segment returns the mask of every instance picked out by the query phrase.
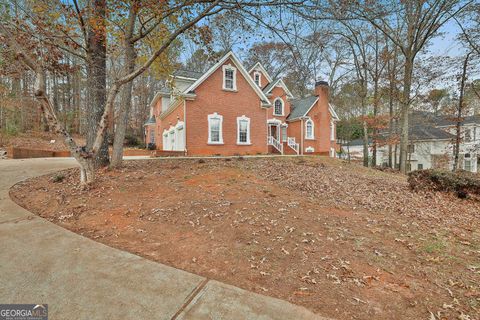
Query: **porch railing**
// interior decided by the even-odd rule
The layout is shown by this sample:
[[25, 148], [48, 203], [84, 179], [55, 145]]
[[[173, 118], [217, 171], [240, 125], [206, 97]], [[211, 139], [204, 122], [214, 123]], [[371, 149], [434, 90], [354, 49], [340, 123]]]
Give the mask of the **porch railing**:
[[268, 136], [267, 139], [268, 146], [269, 145], [271, 145], [276, 149], [282, 154], [283, 154], [283, 144], [276, 139], [272, 136]]
[[298, 156], [299, 152], [299, 143], [296, 143], [295, 137], [288, 137], [287, 139], [287, 143], [290, 148], [294, 150], [297, 154]]

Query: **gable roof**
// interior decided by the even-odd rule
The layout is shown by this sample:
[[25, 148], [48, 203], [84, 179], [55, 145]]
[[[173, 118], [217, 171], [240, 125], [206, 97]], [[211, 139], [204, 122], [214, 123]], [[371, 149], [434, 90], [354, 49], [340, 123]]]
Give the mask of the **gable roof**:
[[191, 70], [175, 70], [173, 74], [174, 77], [189, 79], [195, 80], [200, 78], [201, 77], [203, 73]]
[[[409, 139], [412, 141], [424, 141], [447, 140], [452, 140], [455, 136], [443, 129], [436, 127], [436, 123], [441, 117], [436, 116], [431, 112], [417, 111], [413, 111], [410, 118], [409, 135]], [[380, 135], [384, 136], [388, 135], [388, 130], [386, 130]]]
[[[424, 111], [411, 111], [411, 122], [416, 124], [420, 124], [433, 126], [440, 127], [445, 127], [452, 126], [456, 125], [455, 116], [436, 115], [432, 112]], [[463, 120], [461, 121], [461, 125], [472, 124], [480, 124], [480, 115], [469, 116], [463, 117]]]
[[[455, 121], [454, 117], [453, 117], [441, 116], [443, 117], [438, 117], [438, 119], [436, 119], [436, 125], [439, 126], [449, 126], [456, 125], [456, 121]], [[461, 121], [461, 125], [470, 124], [480, 124], [480, 116], [478, 115], [475, 115], [471, 116], [463, 117], [463, 120]]]
[[262, 91], [256, 84], [242, 64], [236, 56], [230, 51], [225, 55], [214, 65], [198, 79], [190, 86], [183, 93], [189, 93], [193, 91], [219, 68], [229, 59], [231, 59], [248, 83], [254, 90], [260, 98], [262, 102], [262, 106], [272, 106], [265, 94]]
[[263, 89], [263, 92], [267, 95], [272, 91], [274, 87], [279, 86], [283, 88], [287, 95], [288, 96], [293, 99], [293, 95], [285, 84], [282, 79], [276, 79], [272, 81], [271, 81], [268, 86]]
[[416, 125], [409, 128], [409, 139], [414, 140], [420, 141], [427, 140], [449, 140], [455, 137], [451, 134], [441, 129], [429, 126]]
[[273, 80], [269, 74], [260, 62], [257, 62], [254, 66], [249, 69], [248, 74], [255, 70], [260, 70], [264, 75], [268, 81], [268, 82], [272, 82]]
[[291, 112], [287, 118], [287, 120], [294, 120], [302, 117], [306, 115], [314, 104], [318, 101], [319, 97], [315, 96], [310, 96], [305, 98], [292, 100], [291, 102], [292, 108]]
[[336, 121], [340, 121], [340, 119], [335, 110], [334, 105], [333, 105], [329, 103], [329, 111], [332, 116], [333, 120]]

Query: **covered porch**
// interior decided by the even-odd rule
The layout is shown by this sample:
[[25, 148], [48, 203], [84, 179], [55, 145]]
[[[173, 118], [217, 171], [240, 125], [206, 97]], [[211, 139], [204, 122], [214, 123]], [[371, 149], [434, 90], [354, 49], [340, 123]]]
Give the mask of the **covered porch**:
[[285, 146], [291, 149], [298, 155], [300, 150], [299, 143], [297, 143], [295, 137], [288, 137], [288, 123], [282, 123], [282, 121], [278, 119], [268, 119], [267, 122], [268, 129], [267, 134], [267, 145], [271, 147], [272, 153], [277, 153], [284, 154], [286, 150], [285, 151]]

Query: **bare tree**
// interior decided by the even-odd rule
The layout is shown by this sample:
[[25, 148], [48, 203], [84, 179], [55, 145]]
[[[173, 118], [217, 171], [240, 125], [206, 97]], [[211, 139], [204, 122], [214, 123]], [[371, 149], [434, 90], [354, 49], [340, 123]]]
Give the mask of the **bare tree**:
[[392, 0], [373, 4], [365, 0], [345, 8], [337, 8], [338, 12], [346, 14], [350, 19], [359, 19], [367, 21], [389, 38], [394, 45], [398, 47], [403, 55], [404, 60], [403, 81], [403, 91], [400, 99], [401, 109], [400, 172], [407, 173], [407, 159], [409, 135], [409, 121], [408, 116], [411, 103], [411, 93], [415, 59], [433, 37], [438, 34], [438, 30], [447, 22], [473, 2], [474, 1], [450, 0], [441, 0], [401, 1]]
[[0, 32], [2, 40], [8, 43], [9, 48], [11, 49], [19, 61], [36, 73], [35, 96], [40, 103], [41, 110], [45, 114], [50, 127], [54, 128], [55, 132], [63, 137], [72, 154], [79, 163], [81, 170], [81, 183], [85, 185], [94, 181], [95, 175], [95, 171], [94, 160], [100, 149], [104, 140], [107, 131], [108, 119], [112, 112], [116, 98], [122, 86], [130, 82], [148, 69], [151, 65], [169, 46], [176, 38], [205, 17], [219, 12], [223, 9], [217, 7], [221, 0], [216, 0], [201, 8], [198, 13], [186, 19], [184, 23], [170, 34], [164, 41], [160, 47], [154, 52], [144, 64], [130, 73], [120, 78], [113, 81], [109, 89], [103, 114], [99, 122], [94, 142], [91, 148], [85, 147], [79, 147], [71, 136], [66, 130], [58, 119], [53, 105], [46, 92], [45, 73], [44, 64], [29, 52], [27, 51], [26, 44], [21, 37], [11, 37], [12, 31], [5, 23], [0, 24]]

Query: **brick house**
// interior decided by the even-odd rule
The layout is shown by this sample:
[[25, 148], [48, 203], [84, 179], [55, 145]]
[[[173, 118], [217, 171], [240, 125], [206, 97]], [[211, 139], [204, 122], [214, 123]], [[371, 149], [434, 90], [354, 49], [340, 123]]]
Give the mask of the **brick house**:
[[335, 131], [338, 118], [333, 108], [328, 101], [328, 83], [317, 81], [314, 95], [300, 99], [295, 98], [281, 79], [273, 79], [259, 62], [248, 71], [233, 53], [229, 52], [204, 74], [188, 71], [176, 71], [167, 82], [169, 89], [164, 89], [157, 93], [150, 106], [150, 117], [145, 126], [146, 144], [154, 144], [159, 154], [176, 152], [188, 155], [231, 155], [280, 154], [320, 154], [336, 156]]

